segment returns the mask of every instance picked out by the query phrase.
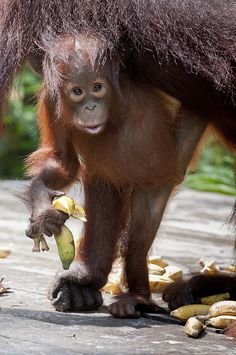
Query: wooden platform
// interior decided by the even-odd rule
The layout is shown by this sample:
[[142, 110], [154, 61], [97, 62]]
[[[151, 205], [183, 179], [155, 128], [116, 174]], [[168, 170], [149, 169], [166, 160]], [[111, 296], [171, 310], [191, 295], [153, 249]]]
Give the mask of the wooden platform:
[[[0, 249], [9, 249], [13, 252], [7, 259], [0, 259], [0, 276], [5, 277], [5, 285], [11, 287], [13, 293], [0, 297], [0, 354], [153, 354], [220, 354], [225, 353], [236, 354], [236, 343], [230, 339], [214, 333], [207, 333], [203, 338], [195, 340], [186, 337], [181, 326], [163, 323], [142, 318], [137, 320], [121, 320], [113, 319], [106, 311], [105, 306], [100, 312], [62, 314], [54, 311], [46, 297], [47, 288], [52, 277], [60, 264], [53, 242], [51, 240], [49, 253], [31, 254], [32, 241], [24, 236], [24, 232], [29, 214], [26, 209], [13, 194], [15, 190], [22, 190], [22, 182], [7, 182], [1, 181], [0, 186]], [[215, 259], [219, 265], [230, 264], [234, 259], [233, 248], [234, 241], [230, 234], [230, 230], [225, 223], [234, 203], [234, 199], [217, 194], [194, 192], [187, 189], [178, 193], [176, 197], [170, 202], [166, 215], [152, 249], [152, 254], [160, 254], [173, 265], [180, 265], [185, 272], [198, 269], [197, 262], [199, 258]], [[74, 233], [80, 233], [81, 223], [76, 221], [70, 226]], [[81, 194], [74, 190], [77, 198]]]

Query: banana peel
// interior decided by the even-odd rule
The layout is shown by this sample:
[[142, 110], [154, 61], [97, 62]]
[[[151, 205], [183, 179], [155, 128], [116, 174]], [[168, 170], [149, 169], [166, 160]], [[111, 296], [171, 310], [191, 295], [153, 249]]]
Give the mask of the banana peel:
[[219, 267], [214, 260], [208, 260], [200, 259], [198, 262], [198, 264], [202, 266], [202, 270], [200, 272], [204, 274], [215, 274], [219, 273], [220, 269]]
[[178, 281], [177, 280], [182, 278], [183, 274], [182, 270], [178, 267], [170, 265], [168, 266], [166, 266], [164, 270], [165, 271], [164, 276], [169, 278], [174, 281]]
[[163, 275], [165, 273], [165, 269], [161, 267], [158, 265], [150, 263], [148, 263], [148, 268], [149, 274], [159, 275]]
[[167, 285], [168, 285], [173, 282], [173, 280], [167, 277], [166, 278], [164, 274], [163, 276], [159, 275], [149, 274], [149, 283], [150, 289], [152, 293], [162, 293]]
[[148, 265], [153, 264], [154, 264], [164, 269], [164, 268], [168, 266], [168, 263], [164, 260], [163, 259], [161, 256], [149, 256], [148, 259]]
[[[149, 277], [149, 284], [151, 292], [160, 294], [164, 291], [165, 287], [174, 281], [182, 277], [182, 271], [180, 268], [173, 266], [169, 266], [168, 263], [159, 256], [149, 256], [147, 262]], [[127, 286], [124, 280], [123, 271], [124, 273], [124, 263], [121, 258], [118, 258], [113, 264], [112, 270], [108, 277], [108, 281], [106, 285], [102, 289], [103, 291], [112, 295], [118, 295], [127, 288]]]
[[74, 218], [81, 220], [84, 222], [87, 222], [84, 209], [78, 204], [75, 203], [73, 199], [65, 195], [55, 199], [54, 200], [52, 203], [52, 206], [58, 210], [68, 214], [68, 215], [73, 217]]
[[74, 211], [71, 216], [74, 218], [78, 219], [84, 222], [88, 222], [87, 221], [84, 209], [80, 206], [81, 205], [76, 204], [75, 205]]
[[12, 291], [11, 292], [9, 287], [7, 287], [3, 286], [3, 283], [2, 283], [4, 279], [3, 277], [0, 281], [0, 295], [7, 293], [11, 293]]
[[66, 213], [70, 216], [74, 213], [75, 207], [75, 203], [73, 199], [65, 195], [58, 198], [55, 198], [52, 203], [52, 206], [59, 211]]

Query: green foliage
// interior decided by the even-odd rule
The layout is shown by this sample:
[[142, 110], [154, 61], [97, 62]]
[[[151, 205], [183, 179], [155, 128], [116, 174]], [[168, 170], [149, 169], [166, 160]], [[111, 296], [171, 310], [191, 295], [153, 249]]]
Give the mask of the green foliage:
[[195, 172], [189, 173], [184, 184], [188, 187], [198, 190], [205, 191], [216, 192], [225, 194], [230, 195], [236, 195], [235, 180], [234, 172], [235, 160], [236, 155], [231, 154], [220, 144], [215, 140], [211, 140], [208, 144], [203, 150], [196, 170]]
[[38, 133], [36, 119], [36, 108], [35, 101], [36, 95], [39, 89], [40, 81], [37, 75], [32, 72], [28, 67], [25, 67], [17, 77], [15, 81], [10, 100], [8, 110], [4, 117], [4, 121], [6, 128], [6, 133], [3, 138], [0, 139], [0, 178], [20, 178], [24, 176], [23, 167], [23, 161], [26, 156], [35, 149], [38, 141]]

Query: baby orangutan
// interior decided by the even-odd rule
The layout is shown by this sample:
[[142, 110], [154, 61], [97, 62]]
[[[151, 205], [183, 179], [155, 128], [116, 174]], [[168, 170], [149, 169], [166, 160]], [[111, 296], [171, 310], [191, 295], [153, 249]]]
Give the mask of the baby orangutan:
[[[108, 309], [116, 317], [136, 317], [140, 315], [134, 307], [138, 304], [153, 305], [150, 293], [146, 258], [159, 226], [168, 199], [174, 187], [182, 181], [194, 150], [207, 124], [183, 108], [177, 100], [171, 98], [146, 82], [130, 80], [127, 70], [116, 57], [106, 61], [104, 39], [87, 33], [75, 36], [63, 37], [51, 47], [45, 59], [44, 68], [50, 68], [45, 86], [42, 92], [39, 107], [39, 121], [41, 132], [41, 147], [29, 157], [27, 163], [29, 172], [33, 177], [29, 191], [32, 211], [31, 223], [27, 231], [29, 236], [35, 233], [50, 235], [57, 233], [66, 218], [65, 214], [51, 208], [52, 197], [80, 179], [84, 187], [86, 216], [88, 221], [84, 227], [82, 241], [77, 249], [75, 259], [68, 270], [59, 272], [50, 291], [50, 298], [55, 308], [60, 311], [73, 311], [97, 309], [102, 303], [100, 289], [105, 285], [121, 238], [124, 242], [125, 275], [128, 283], [128, 293], [121, 295]], [[185, 144], [181, 144], [183, 136]]]

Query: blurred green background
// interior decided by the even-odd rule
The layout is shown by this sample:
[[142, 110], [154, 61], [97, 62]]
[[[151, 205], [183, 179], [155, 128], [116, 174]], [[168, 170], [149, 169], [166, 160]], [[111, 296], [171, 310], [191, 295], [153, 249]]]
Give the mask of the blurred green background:
[[16, 77], [10, 100], [9, 106], [7, 112], [4, 117], [4, 121], [6, 128], [6, 133], [3, 138], [0, 138], [0, 179], [6, 179], [23, 178], [24, 174], [23, 167], [23, 161], [25, 157], [37, 147], [38, 137], [38, 133], [36, 117], [36, 105], [37, 94], [40, 88], [40, 81], [39, 76], [32, 72], [29, 67], [24, 67], [21, 73]]
[[[37, 94], [40, 89], [40, 78], [27, 67], [25, 67], [15, 80], [8, 111], [4, 117], [7, 133], [4, 137], [0, 139], [0, 179], [12, 179], [24, 177], [23, 162], [25, 157], [37, 147], [38, 139], [38, 133], [36, 117], [36, 105]], [[234, 164], [236, 155], [231, 154], [220, 144], [212, 137], [202, 150], [199, 161], [194, 171], [188, 172], [184, 185], [198, 190], [218, 192], [231, 195], [236, 195], [234, 172]]]

